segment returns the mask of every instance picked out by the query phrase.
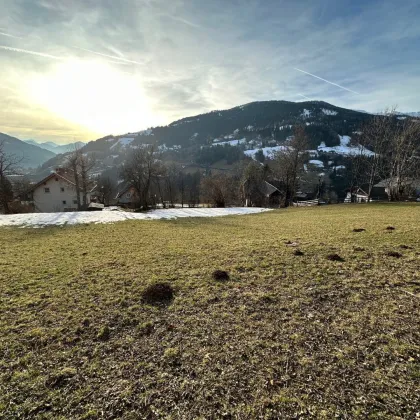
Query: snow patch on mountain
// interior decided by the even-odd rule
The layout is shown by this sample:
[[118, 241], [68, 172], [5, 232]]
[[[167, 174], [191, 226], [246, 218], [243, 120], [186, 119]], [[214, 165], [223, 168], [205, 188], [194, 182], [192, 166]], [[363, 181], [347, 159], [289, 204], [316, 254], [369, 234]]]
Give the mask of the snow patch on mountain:
[[110, 150], [115, 148], [118, 144], [119, 145], [123, 147], [126, 147], [130, 145], [134, 139], [135, 138], [128, 137], [125, 137], [118, 139], [117, 142], [110, 147]]
[[210, 146], [225, 145], [236, 146], [247, 143], [245, 138], [241, 139], [238, 139], [226, 141], [219, 141], [219, 139], [217, 139], [213, 140], [213, 144]]
[[324, 163], [322, 161], [318, 160], [309, 160], [309, 163], [315, 166], [323, 168], [324, 167]]
[[343, 155], [348, 156], [352, 156], [360, 154], [367, 156], [373, 156], [375, 153], [360, 145], [358, 146], [349, 146], [351, 138], [348, 136], [340, 136], [340, 146], [327, 147], [323, 141], [318, 148], [318, 151], [329, 153], [329, 152]]
[[266, 147], [257, 149], [245, 150], [244, 153], [247, 156], [251, 157], [255, 159], [255, 154], [261, 149], [265, 157], [272, 158], [276, 152], [284, 150], [286, 150], [289, 148], [286, 146], [275, 146], [273, 147]]
[[333, 110], [329, 110], [324, 108], [322, 108], [322, 112], [326, 115], [330, 116], [334, 116], [338, 114], [338, 112]]

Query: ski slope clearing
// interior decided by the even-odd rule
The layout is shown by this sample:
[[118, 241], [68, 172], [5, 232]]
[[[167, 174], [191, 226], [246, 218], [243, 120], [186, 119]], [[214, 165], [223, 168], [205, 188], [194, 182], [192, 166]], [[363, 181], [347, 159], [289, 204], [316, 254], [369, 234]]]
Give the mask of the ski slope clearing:
[[340, 136], [340, 145], [332, 147], [327, 147], [323, 141], [318, 148], [318, 152], [319, 151], [327, 153], [331, 152], [342, 155], [347, 156], [355, 156], [361, 154], [367, 156], [374, 156], [374, 152], [367, 149], [363, 146], [350, 146], [350, 142], [351, 138], [348, 136]]
[[93, 224], [111, 223], [129, 220], [147, 220], [170, 219], [198, 217], [215, 217], [233, 215], [242, 215], [259, 213], [270, 210], [265, 208], [249, 208], [234, 207], [230, 208], [194, 208], [166, 209], [156, 210], [145, 213], [138, 213], [122, 211], [81, 212], [41, 213], [35, 213], [12, 215], [0, 215], [0, 227], [9, 226], [29, 227], [38, 228], [50, 226], [58, 226], [95, 223]]

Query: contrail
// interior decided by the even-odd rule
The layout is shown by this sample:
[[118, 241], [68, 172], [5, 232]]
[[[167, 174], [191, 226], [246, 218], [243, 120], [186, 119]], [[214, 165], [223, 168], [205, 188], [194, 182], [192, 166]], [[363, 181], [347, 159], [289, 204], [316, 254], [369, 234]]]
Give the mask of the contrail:
[[60, 60], [64, 59], [63, 58], [55, 56], [48, 54], [38, 52], [27, 50], [16, 48], [5, 46], [1, 46], [0, 44], [0, 49], [2, 49], [10, 51], [24, 53], [37, 56], [53, 59]]
[[1, 32], [0, 31], [0, 35], [4, 36], [18, 39], [22, 39], [22, 37], [12, 35], [7, 33]]
[[298, 93], [297, 95], [302, 97], [308, 100], [312, 101], [312, 99], [302, 94]]
[[360, 94], [360, 93], [344, 87], [335, 83], [329, 81], [320, 77], [310, 73], [297, 68], [293, 68], [298, 71], [306, 74], [321, 80], [325, 82], [338, 87], [345, 90], [356, 94]]
[[144, 65], [144, 63], [136, 62], [138, 61], [129, 60], [116, 56], [109, 55], [101, 53], [86, 49], [77, 47], [74, 47], [74, 48], [87, 52], [101, 56], [128, 63], [140, 65]]
[[192, 22], [182, 18], [170, 15], [165, 15], [168, 17], [173, 20], [180, 22], [186, 25], [197, 29], [201, 29], [202, 28], [198, 25]]

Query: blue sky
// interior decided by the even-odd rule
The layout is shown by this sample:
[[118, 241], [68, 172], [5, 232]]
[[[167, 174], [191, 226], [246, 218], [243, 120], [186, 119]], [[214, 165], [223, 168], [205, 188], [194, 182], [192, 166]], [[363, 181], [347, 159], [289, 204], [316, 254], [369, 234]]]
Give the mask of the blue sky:
[[178, 118], [258, 100], [278, 100], [301, 101], [307, 98], [326, 101], [339, 106], [375, 112], [397, 104], [399, 111], [420, 111], [420, 100], [417, 92], [420, 87], [420, 2], [411, 0], [400, 2], [391, 1], [241, 0], [57, 0], [0, 0], [0, 131], [23, 138], [32, 138], [66, 143], [75, 140], [90, 140], [106, 134], [120, 134], [170, 122]]

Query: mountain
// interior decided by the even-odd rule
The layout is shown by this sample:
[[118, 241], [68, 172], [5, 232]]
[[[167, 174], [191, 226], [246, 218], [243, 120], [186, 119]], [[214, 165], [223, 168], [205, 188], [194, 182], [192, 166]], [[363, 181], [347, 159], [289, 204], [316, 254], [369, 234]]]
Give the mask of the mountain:
[[[372, 118], [371, 114], [338, 107], [325, 102], [317, 101], [299, 102], [273, 101], [251, 103], [225, 110], [215, 111], [181, 119], [163, 127], [156, 127], [137, 132], [114, 136], [110, 135], [88, 143], [82, 149], [84, 153], [95, 155], [97, 163], [94, 173], [112, 172], [116, 176], [119, 167], [129, 156], [134, 149], [153, 143], [158, 145], [166, 161], [176, 162], [187, 168], [210, 168], [215, 166], [227, 169], [234, 163], [242, 159], [253, 157], [262, 149], [263, 155], [267, 157], [280, 148], [293, 134], [294, 126], [304, 124], [308, 135], [312, 157], [320, 155], [345, 156], [355, 152], [353, 145], [357, 133], [364, 122]], [[43, 164], [39, 176], [64, 163], [65, 155], [60, 155]]]
[[82, 142], [76, 142], [63, 145], [60, 145], [56, 143], [50, 141], [48, 142], [38, 142], [34, 140], [30, 139], [29, 140], [25, 140], [26, 143], [40, 147], [51, 152], [55, 154], [59, 154], [66, 153], [74, 149], [75, 148], [80, 148], [86, 145], [86, 143]]
[[420, 111], [418, 112], [404, 112], [400, 114], [406, 115], [412, 117], [419, 118], [420, 116]]
[[8, 155], [14, 155], [20, 159], [22, 159], [19, 166], [26, 168], [36, 168], [53, 157], [55, 154], [36, 145], [25, 142], [14, 137], [12, 137], [2, 133], [0, 133], [0, 142], [2, 142], [4, 146], [5, 153]]

